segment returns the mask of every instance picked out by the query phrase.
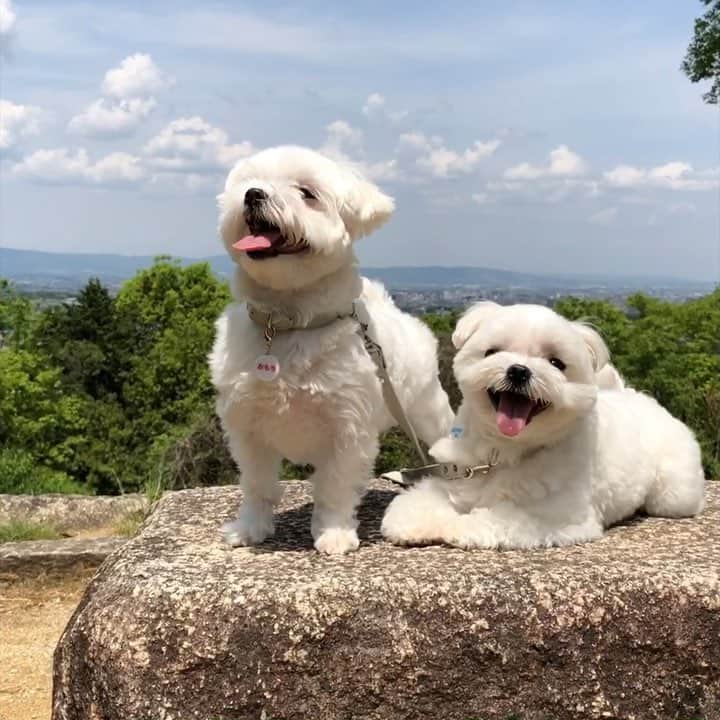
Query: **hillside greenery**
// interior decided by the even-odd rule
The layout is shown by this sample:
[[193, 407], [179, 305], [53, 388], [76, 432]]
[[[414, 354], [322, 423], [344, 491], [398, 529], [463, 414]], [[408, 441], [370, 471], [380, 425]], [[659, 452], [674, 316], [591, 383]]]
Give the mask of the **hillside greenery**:
[[[154, 493], [166, 489], [235, 482], [236, 474], [213, 410], [213, 392], [208, 375], [207, 356], [212, 343], [215, 319], [230, 299], [228, 288], [202, 263], [183, 267], [165, 256], [127, 282], [115, 297], [98, 280], [90, 280], [75, 300], [42, 309], [15, 291], [9, 282], [0, 281], [0, 493], [77, 492], [111, 494], [147, 489]], [[564, 298], [555, 307], [567, 317], [588, 319], [600, 329], [613, 352], [613, 360], [630, 384], [651, 394], [694, 429], [702, 445], [707, 476], [720, 477], [720, 289], [705, 297], [676, 305], [636, 294], [622, 311], [608, 302]], [[431, 314], [424, 318], [439, 339], [440, 375], [455, 408], [461, 400], [452, 375], [453, 350], [450, 338], [457, 314]], [[384, 437], [376, 469], [380, 471], [417, 462], [410, 444], [402, 434], [394, 430]], [[284, 477], [307, 477], [312, 468], [284, 465]]]

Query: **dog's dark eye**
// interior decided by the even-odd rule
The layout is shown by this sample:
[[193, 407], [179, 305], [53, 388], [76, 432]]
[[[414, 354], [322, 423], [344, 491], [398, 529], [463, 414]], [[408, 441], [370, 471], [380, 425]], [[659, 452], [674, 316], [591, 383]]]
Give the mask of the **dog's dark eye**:
[[566, 365], [563, 361], [556, 357], [553, 357], [549, 359], [550, 364], [557, 368], [561, 371], [563, 371], [566, 369]]
[[488, 357], [498, 352], [499, 350], [496, 348], [489, 348], [485, 353], [485, 357]]
[[316, 200], [317, 196], [311, 191], [307, 188], [303, 187], [298, 187], [299, 190], [303, 198], [309, 200]]

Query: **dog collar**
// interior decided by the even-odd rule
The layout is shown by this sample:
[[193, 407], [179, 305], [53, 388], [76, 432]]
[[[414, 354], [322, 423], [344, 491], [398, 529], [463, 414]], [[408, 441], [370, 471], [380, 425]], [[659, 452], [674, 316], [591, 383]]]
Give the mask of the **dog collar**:
[[246, 305], [249, 317], [256, 324], [266, 330], [271, 330], [272, 333], [306, 329], [317, 329], [331, 324], [337, 320], [354, 317], [354, 307], [347, 314], [329, 313], [323, 313], [312, 316], [308, 322], [303, 323], [298, 316], [294, 316], [284, 311], [274, 310], [267, 311], [249, 302]]
[[424, 477], [431, 475], [439, 475], [441, 479], [450, 480], [470, 479], [478, 475], [487, 475], [499, 464], [499, 453], [496, 449], [492, 449], [486, 463], [477, 465], [466, 465], [455, 463], [433, 463], [414, 468], [403, 468], [399, 470], [385, 473], [379, 476], [403, 487], [409, 487]]

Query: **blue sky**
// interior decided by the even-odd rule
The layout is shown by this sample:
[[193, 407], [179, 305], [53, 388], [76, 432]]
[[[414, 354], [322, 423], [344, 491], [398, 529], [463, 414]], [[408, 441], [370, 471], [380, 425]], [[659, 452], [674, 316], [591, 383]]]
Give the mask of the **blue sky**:
[[398, 201], [396, 214], [379, 233], [358, 244], [363, 265], [470, 264], [526, 271], [658, 274], [720, 280], [718, 110], [701, 103], [702, 87], [692, 85], [679, 70], [701, 2], [662, 0], [594, 3], [542, 2], [306, 2], [298, 3], [80, 2], [0, 0], [2, 203], [0, 244], [29, 249], [203, 256], [222, 252], [216, 233], [215, 197], [231, 164], [256, 149], [283, 143], [305, 144], [357, 163]]

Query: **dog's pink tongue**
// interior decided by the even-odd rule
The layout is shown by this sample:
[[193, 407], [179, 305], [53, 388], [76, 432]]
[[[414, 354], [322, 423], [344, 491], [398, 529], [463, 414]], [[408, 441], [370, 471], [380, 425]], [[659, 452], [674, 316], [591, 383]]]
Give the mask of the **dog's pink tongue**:
[[502, 392], [496, 415], [496, 421], [498, 429], [506, 436], [514, 437], [521, 433], [526, 426], [534, 403], [528, 398], [514, 393], [506, 392]]
[[266, 249], [272, 247], [272, 240], [266, 236], [260, 235], [257, 236], [249, 235], [242, 238], [233, 244], [233, 249], [246, 252], [250, 251]]

